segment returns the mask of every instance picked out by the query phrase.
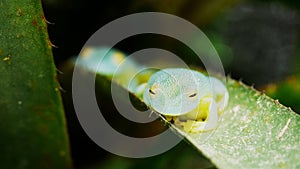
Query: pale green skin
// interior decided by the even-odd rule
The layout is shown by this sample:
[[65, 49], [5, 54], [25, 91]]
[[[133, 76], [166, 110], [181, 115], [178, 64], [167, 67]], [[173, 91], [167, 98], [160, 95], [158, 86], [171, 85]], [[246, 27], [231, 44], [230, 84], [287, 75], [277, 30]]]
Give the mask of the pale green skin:
[[[140, 79], [131, 78], [141, 68], [133, 60], [122, 58], [126, 55], [118, 51], [113, 49], [105, 55], [105, 51], [109, 49], [105, 47], [94, 48], [93, 46], [83, 51], [83, 55], [77, 59], [77, 64], [81, 65], [84, 68], [108, 76], [114, 76], [116, 81], [130, 91], [139, 96], [143, 95], [143, 99], [147, 105], [159, 113], [163, 114], [170, 119], [175, 119], [175, 125], [181, 126], [188, 132], [196, 132], [205, 131], [213, 129], [217, 126], [218, 117], [227, 105], [229, 96], [226, 88], [220, 80], [211, 77], [209, 78], [199, 72], [187, 69], [179, 68], [171, 68], [161, 70], [152, 75], [147, 83], [139, 83]], [[150, 88], [155, 94], [148, 92]]]
[[164, 69], [157, 72], [151, 76], [145, 88], [143, 95], [144, 102], [150, 107], [159, 113], [166, 116], [170, 119], [170, 116], [175, 118], [175, 124], [183, 127], [188, 132], [200, 132], [214, 129], [217, 125], [218, 117], [227, 105], [229, 97], [228, 92], [224, 84], [218, 79], [206, 76], [199, 72], [187, 69], [179, 68], [167, 68], [169, 69]]
[[126, 57], [124, 53], [118, 50], [112, 48], [106, 47], [94, 47], [90, 46], [92, 47], [87, 47], [83, 49], [79, 57], [76, 58], [77, 65], [92, 72], [94, 72], [110, 77], [115, 79], [112, 79], [132, 92], [137, 88], [138, 84], [137, 79], [132, 78], [138, 70], [142, 68], [142, 67], [138, 65], [135, 61], [131, 59]]

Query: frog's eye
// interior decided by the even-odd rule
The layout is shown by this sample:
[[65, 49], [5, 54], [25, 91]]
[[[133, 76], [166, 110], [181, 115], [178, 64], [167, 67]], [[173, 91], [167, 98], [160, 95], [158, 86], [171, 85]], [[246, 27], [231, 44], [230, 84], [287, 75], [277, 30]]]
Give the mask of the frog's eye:
[[153, 90], [149, 89], [149, 93], [155, 95], [156, 94]]
[[159, 85], [155, 83], [156, 84], [154, 84], [150, 87], [148, 91], [150, 95], [154, 95], [158, 93], [156, 92], [160, 90], [160, 86]]
[[197, 94], [198, 93], [194, 93], [188, 96], [191, 97], [191, 98], [196, 96]]

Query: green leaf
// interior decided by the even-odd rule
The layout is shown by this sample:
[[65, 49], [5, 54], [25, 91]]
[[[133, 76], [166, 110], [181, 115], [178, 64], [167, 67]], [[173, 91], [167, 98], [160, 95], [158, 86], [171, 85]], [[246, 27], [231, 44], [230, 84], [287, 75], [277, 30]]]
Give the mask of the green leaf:
[[[225, 111], [221, 116], [219, 120], [218, 127], [212, 131], [192, 134], [188, 133], [163, 119], [166, 122], [173, 128], [176, 133], [184, 136], [186, 141], [190, 143], [203, 154], [215, 164], [215, 166], [221, 169], [238, 169], [242, 168], [246, 169], [257, 168], [300, 168], [300, 159], [300, 116], [288, 108], [260, 92], [228, 77], [226, 83], [230, 98], [229, 103]], [[99, 77], [101, 82], [108, 79]], [[136, 99], [139, 96], [132, 94]], [[140, 98], [139, 102], [142, 102], [142, 98]]]
[[56, 71], [51, 50], [51, 44], [47, 32], [47, 25], [42, 10], [41, 1], [33, 0], [2, 0], [0, 3], [0, 21], [1, 25], [0, 30], [0, 84], [1, 88], [0, 93], [0, 146], [1, 152], [0, 157], [1, 161], [0, 166], [1, 169], [17, 169], [22, 168], [26, 169], [57, 168], [71, 168], [70, 152], [69, 148], [64, 115], [59, 91], [60, 87], [56, 79]]
[[[300, 116], [288, 108], [280, 104], [276, 101], [263, 94], [232, 79], [228, 78], [226, 84], [230, 97], [228, 106], [220, 118], [218, 128], [210, 132], [205, 133], [189, 134], [176, 127], [172, 126], [180, 133], [185, 135], [186, 139], [190, 142], [200, 151], [206, 156], [220, 169], [227, 169], [242, 168], [246, 169], [255, 168], [300, 168], [300, 162], [298, 159], [300, 158]], [[206, 140], [202, 139], [209, 135]]]
[[[224, 82], [229, 93], [229, 101], [225, 111], [219, 116], [217, 128], [210, 131], [193, 133], [189, 133], [177, 126], [170, 123], [162, 117], [165, 123], [168, 123], [173, 130], [178, 134], [182, 136], [198, 150], [214, 163], [217, 168], [224, 169], [236, 169], [243, 168], [247, 169], [256, 168], [300, 168], [300, 116], [288, 108], [282, 105], [277, 101], [254, 89], [232, 79], [224, 77], [220, 79]], [[104, 86], [102, 82], [109, 81], [110, 76], [100, 75], [96, 83], [103, 91], [110, 91], [109, 86]], [[141, 95], [135, 96], [132, 92], [132, 102], [138, 109], [143, 107], [143, 99]], [[78, 63], [82, 63], [82, 68], [88, 71], [95, 71], [88, 63], [83, 65], [94, 58], [85, 56], [85, 60], [80, 59]], [[130, 77], [133, 72], [124, 70], [119, 74], [115, 72], [114, 76]], [[117, 83], [125, 88], [130, 80], [132, 81], [137, 79], [129, 79], [124, 82], [119, 80], [111, 83]], [[136, 70], [138, 70], [139, 65], [136, 65]], [[113, 55], [110, 55], [110, 59], [113, 59]], [[134, 76], [138, 79], [142, 77]], [[99, 53], [98, 57], [102, 56]]]

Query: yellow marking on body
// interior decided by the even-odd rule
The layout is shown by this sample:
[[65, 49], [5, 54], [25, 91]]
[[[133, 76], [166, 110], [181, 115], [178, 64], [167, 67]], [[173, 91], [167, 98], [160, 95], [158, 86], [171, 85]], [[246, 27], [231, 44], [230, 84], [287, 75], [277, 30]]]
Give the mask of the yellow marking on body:
[[112, 57], [112, 61], [115, 65], [119, 65], [120, 63], [124, 61], [125, 57], [125, 55], [124, 54], [120, 52], [115, 52], [117, 53], [114, 53]]
[[213, 95], [207, 95], [200, 99], [199, 104], [196, 109], [193, 110], [185, 115], [183, 115], [183, 120], [184, 118], [184, 116], [188, 119], [196, 121], [206, 121], [207, 119], [207, 117], [210, 112], [211, 100], [213, 99], [212, 96]]
[[81, 55], [80, 53], [81, 58], [86, 59], [90, 58], [88, 57], [92, 55], [90, 54], [95, 50], [91, 47], [86, 47], [81, 53]]

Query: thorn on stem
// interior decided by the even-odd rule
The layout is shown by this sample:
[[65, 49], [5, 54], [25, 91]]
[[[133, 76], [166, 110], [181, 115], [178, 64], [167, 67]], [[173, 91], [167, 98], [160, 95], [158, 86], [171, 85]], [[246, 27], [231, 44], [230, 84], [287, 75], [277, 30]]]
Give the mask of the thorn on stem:
[[49, 40], [48, 39], [48, 43], [51, 47], [56, 48], [57, 48], [59, 47], [55, 45]]
[[57, 68], [56, 67], [56, 71], [60, 74], [65, 74]]

